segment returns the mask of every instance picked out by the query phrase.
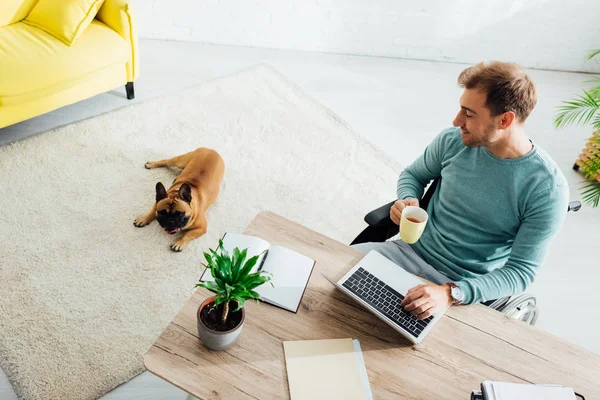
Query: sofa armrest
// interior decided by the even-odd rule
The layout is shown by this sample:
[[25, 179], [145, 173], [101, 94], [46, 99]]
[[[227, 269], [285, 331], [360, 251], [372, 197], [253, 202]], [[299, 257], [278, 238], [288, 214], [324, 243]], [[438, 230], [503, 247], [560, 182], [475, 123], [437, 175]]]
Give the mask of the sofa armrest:
[[115, 31], [130, 45], [131, 53], [130, 59], [126, 66], [127, 70], [127, 81], [132, 82], [139, 76], [138, 49], [138, 42], [134, 11], [131, 0], [106, 0], [100, 9], [96, 17], [97, 19], [105, 24]]

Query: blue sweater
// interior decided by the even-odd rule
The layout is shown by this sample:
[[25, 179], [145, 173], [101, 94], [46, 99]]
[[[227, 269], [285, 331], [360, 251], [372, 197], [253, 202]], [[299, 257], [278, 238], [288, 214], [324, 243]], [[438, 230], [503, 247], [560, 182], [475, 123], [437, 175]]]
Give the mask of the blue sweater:
[[431, 265], [454, 280], [465, 293], [465, 304], [471, 304], [523, 292], [532, 282], [543, 261], [552, 239], [559, 229], [567, 212], [569, 192], [566, 179], [548, 154], [536, 145], [527, 155], [514, 159], [500, 159], [483, 147], [469, 148], [462, 143], [459, 128], [450, 128], [438, 135], [419, 158], [401, 173], [397, 186], [398, 199], [421, 198], [425, 187], [431, 179], [441, 176], [441, 181], [428, 206], [429, 220], [421, 239], [412, 246], [420, 256]]

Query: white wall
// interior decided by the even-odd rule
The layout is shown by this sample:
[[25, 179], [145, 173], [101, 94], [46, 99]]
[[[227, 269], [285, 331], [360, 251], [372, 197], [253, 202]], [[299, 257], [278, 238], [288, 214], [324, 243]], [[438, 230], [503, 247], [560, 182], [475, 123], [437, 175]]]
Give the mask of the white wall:
[[139, 23], [139, 33], [141, 37], [260, 47], [295, 49], [326, 52], [473, 63], [493, 59], [518, 62], [526, 67], [535, 68], [594, 72], [600, 72], [600, 60], [585, 61], [590, 49], [600, 48], [600, 0], [435, 0], [423, 1], [391, 0], [134, 0]]

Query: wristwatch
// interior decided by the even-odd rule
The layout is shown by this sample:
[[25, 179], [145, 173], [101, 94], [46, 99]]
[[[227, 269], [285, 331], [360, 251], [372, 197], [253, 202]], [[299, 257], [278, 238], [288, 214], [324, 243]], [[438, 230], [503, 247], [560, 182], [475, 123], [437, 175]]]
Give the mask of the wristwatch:
[[453, 282], [449, 282], [447, 283], [450, 287], [450, 293], [453, 300], [453, 304], [460, 304], [464, 301], [465, 295], [461, 288]]

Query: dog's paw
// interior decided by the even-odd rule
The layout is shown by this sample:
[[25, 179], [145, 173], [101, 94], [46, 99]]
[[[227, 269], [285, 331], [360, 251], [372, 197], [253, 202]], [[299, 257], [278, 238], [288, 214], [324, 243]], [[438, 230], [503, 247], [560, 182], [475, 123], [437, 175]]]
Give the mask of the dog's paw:
[[144, 167], [147, 169], [151, 169], [156, 168], [155, 162], [149, 161], [145, 163]]
[[146, 221], [148, 220], [144, 217], [140, 217], [136, 219], [135, 219], [133, 223], [135, 227], [143, 227], [149, 224], [152, 221]]
[[177, 241], [173, 243], [170, 247], [172, 251], [177, 252], [181, 252], [184, 247], [185, 247], [186, 244], [187, 243], [181, 240], [177, 240]]

